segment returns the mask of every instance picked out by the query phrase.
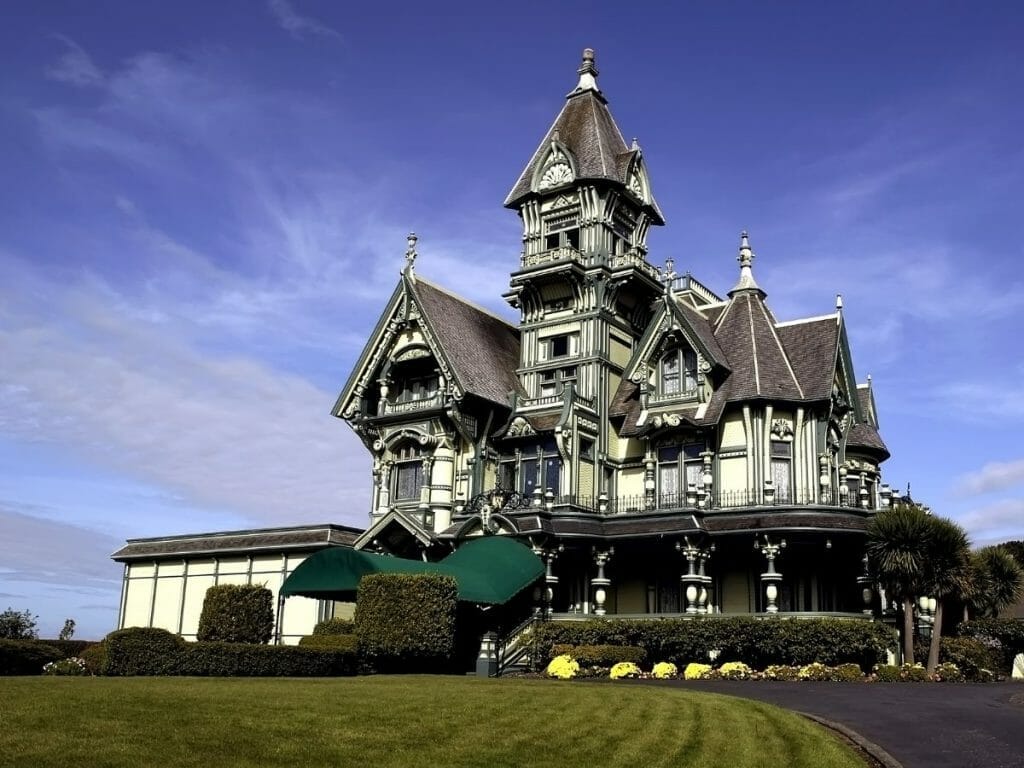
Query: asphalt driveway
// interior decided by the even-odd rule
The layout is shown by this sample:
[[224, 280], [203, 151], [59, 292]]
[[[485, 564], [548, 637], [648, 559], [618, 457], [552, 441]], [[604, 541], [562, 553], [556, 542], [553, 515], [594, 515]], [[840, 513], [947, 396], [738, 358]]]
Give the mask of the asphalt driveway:
[[759, 700], [840, 723], [880, 746], [907, 768], [1024, 768], [1024, 683], [1011, 682], [987, 684], [875, 683], [870, 684], [797, 682], [649, 681], [653, 684], [675, 685], [691, 690], [712, 692]]

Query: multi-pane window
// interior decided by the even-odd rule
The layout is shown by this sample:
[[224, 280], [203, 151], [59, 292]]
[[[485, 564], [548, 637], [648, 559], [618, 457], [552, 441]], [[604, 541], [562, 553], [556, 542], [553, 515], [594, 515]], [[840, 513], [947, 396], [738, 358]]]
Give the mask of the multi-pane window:
[[438, 377], [435, 375], [412, 378], [408, 378], [401, 382], [401, 386], [398, 392], [396, 402], [408, 402], [427, 399], [431, 397], [437, 393], [438, 385]]
[[575, 382], [577, 375], [577, 370], [575, 366], [564, 368], [554, 369], [541, 372], [540, 377], [540, 396], [552, 396], [556, 394], [563, 388], [565, 383], [571, 381]]
[[521, 448], [518, 457], [505, 459], [500, 463], [498, 479], [501, 486], [507, 489], [515, 490], [531, 498], [538, 486], [544, 494], [549, 490], [557, 496], [560, 491], [561, 460], [554, 440], [550, 439], [537, 444], [525, 445]]
[[692, 485], [694, 490], [700, 490], [702, 486], [703, 459], [701, 455], [704, 450], [704, 445], [700, 443], [661, 447], [658, 452], [658, 483], [659, 507], [672, 507], [685, 505], [687, 489]]
[[791, 500], [792, 443], [783, 441], [773, 440], [771, 444], [771, 477], [775, 491], [775, 499], [780, 502], [787, 502]]
[[419, 500], [423, 478], [423, 457], [421, 449], [413, 444], [408, 444], [401, 447], [396, 453], [393, 477], [393, 492], [395, 501], [402, 501]]
[[697, 355], [692, 349], [683, 347], [670, 350], [661, 359], [661, 393], [666, 394], [683, 394], [695, 392], [697, 388]]

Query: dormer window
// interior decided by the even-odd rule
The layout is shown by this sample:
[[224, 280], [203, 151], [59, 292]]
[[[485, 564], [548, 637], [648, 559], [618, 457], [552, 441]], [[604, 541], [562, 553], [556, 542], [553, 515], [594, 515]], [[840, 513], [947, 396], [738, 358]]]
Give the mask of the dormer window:
[[679, 347], [668, 351], [660, 360], [660, 385], [661, 393], [666, 395], [675, 394], [683, 395], [695, 393], [698, 385], [697, 372], [697, 355], [693, 350], [687, 347]]

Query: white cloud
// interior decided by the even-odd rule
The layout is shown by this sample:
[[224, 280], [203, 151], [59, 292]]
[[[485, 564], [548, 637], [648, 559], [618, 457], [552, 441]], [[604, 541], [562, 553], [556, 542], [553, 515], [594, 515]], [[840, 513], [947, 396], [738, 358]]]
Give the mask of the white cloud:
[[979, 470], [962, 475], [955, 484], [955, 491], [960, 495], [986, 493], [1012, 487], [1024, 483], [1024, 458], [1015, 461], [1003, 462], [995, 462], [987, 464]]
[[338, 39], [342, 39], [341, 34], [336, 30], [311, 17], [300, 15], [288, 0], [268, 0], [267, 5], [268, 9], [279, 25], [295, 39], [302, 39], [308, 34]]
[[1007, 498], [971, 510], [964, 514], [958, 516], [959, 521], [968, 531], [973, 542], [990, 542], [1024, 538], [1024, 498]]
[[65, 35], [57, 34], [53, 36], [65, 46], [65, 51], [53, 65], [47, 69], [46, 73], [51, 79], [77, 86], [85, 87], [100, 86], [104, 81], [104, 75], [88, 54], [80, 45]]

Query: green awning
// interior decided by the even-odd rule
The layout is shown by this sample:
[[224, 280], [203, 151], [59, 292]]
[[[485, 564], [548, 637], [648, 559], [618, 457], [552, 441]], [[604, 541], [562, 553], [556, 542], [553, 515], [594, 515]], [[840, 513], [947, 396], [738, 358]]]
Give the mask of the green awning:
[[528, 547], [513, 539], [502, 536], [487, 536], [468, 541], [442, 561], [435, 563], [372, 554], [341, 547], [332, 547], [319, 551], [302, 562], [285, 581], [280, 591], [281, 596], [302, 596], [322, 599], [353, 600], [360, 580], [369, 573], [438, 573], [454, 577], [458, 585], [459, 599], [468, 602], [491, 604], [505, 603], [544, 574], [544, 564]]

